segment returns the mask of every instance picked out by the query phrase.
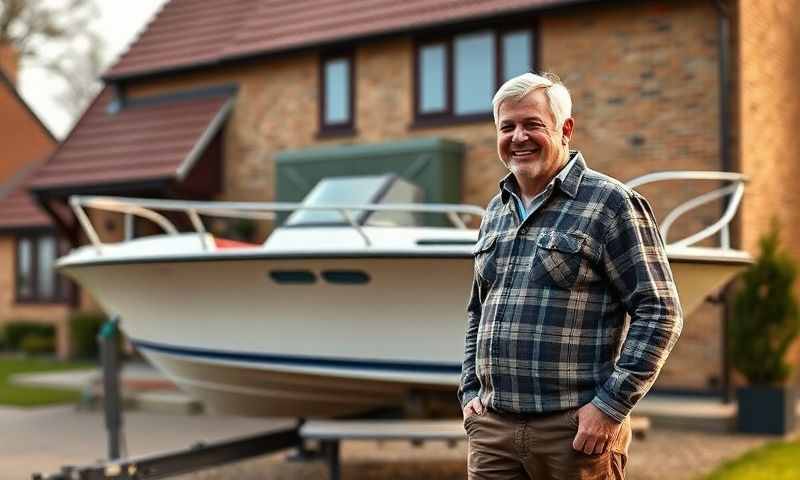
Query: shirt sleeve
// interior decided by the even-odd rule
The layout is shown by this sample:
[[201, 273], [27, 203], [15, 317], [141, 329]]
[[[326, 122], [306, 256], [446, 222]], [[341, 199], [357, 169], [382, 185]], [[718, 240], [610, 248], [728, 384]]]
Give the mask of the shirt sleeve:
[[[482, 280], [473, 268], [473, 280], [466, 311], [466, 326], [464, 356], [459, 386], [457, 395], [462, 407], [466, 406], [471, 400], [479, 395], [480, 385], [475, 369], [477, 336], [486, 287], [482, 284]], [[479, 233], [479, 240], [485, 235], [483, 221]]]
[[474, 278], [473, 281], [469, 301], [467, 307], [467, 325], [465, 337], [464, 357], [458, 393], [458, 397], [461, 404], [462, 408], [474, 398], [479, 395], [480, 385], [475, 372], [475, 364], [476, 344], [478, 327], [480, 322], [481, 300], [479, 278]]
[[663, 241], [650, 206], [643, 197], [634, 192], [626, 198], [622, 207], [609, 229], [603, 243], [603, 266], [612, 288], [618, 295], [630, 318], [630, 326], [622, 345], [619, 358], [611, 375], [598, 389], [592, 403], [606, 414], [621, 422], [652, 385], [681, 332], [683, 323], [682, 313], [676, 287], [668, 262]]

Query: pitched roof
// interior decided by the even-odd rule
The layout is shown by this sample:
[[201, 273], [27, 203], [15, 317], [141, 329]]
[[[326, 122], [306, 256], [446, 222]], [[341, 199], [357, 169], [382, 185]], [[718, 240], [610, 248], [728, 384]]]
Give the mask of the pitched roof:
[[172, 0], [166, 4], [133, 45], [106, 74], [105, 78], [110, 80], [215, 64], [225, 61], [393, 32], [402, 32], [445, 24], [587, 2], [591, 0], [292, 0]]
[[15, 177], [0, 189], [0, 230], [42, 227], [47, 227], [52, 225], [50, 218], [39, 208], [27, 190], [27, 185], [36, 168], [40, 166], [42, 162], [29, 165], [18, 173]]
[[37, 173], [30, 186], [34, 190], [52, 190], [80, 188], [121, 183], [183, 179], [211, 139], [220, 129], [232, 106], [232, 96], [235, 90], [230, 87], [210, 88], [155, 97], [133, 99], [117, 111], [112, 103], [114, 96], [111, 89], [106, 87], [97, 97], [59, 149]]

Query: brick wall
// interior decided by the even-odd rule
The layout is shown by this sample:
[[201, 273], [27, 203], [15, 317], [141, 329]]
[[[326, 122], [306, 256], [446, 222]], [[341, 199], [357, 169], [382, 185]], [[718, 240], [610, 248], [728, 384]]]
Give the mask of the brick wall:
[[19, 59], [19, 55], [16, 49], [13, 45], [4, 42], [0, 42], [0, 70], [12, 83], [16, 83], [18, 74]]
[[[739, 127], [741, 134], [740, 160], [742, 172], [750, 178], [744, 204], [742, 223], [743, 245], [752, 252], [757, 251], [758, 238], [769, 229], [772, 218], [778, 219], [782, 225], [782, 242], [800, 262], [800, 224], [798, 214], [800, 203], [800, 192], [794, 180], [800, 170], [800, 145], [795, 127], [800, 123], [796, 81], [800, 73], [800, 18], [797, 14], [800, 4], [798, 0], [777, 1], [759, 0], [739, 1], [738, 31], [741, 39], [738, 63], [740, 80]], [[800, 341], [792, 353], [795, 364], [800, 363]], [[795, 379], [800, 382], [800, 371], [796, 371]], [[800, 281], [796, 290], [800, 295]]]
[[9, 89], [5, 83], [0, 83], [0, 146], [2, 146], [2, 158], [0, 158], [0, 187], [23, 167], [33, 162], [41, 161], [54, 149], [55, 143], [45, 132], [29, 110], [22, 104], [20, 99]]
[[14, 272], [16, 259], [15, 252], [15, 237], [8, 235], [0, 235], [0, 329], [5, 322], [12, 320], [21, 320], [51, 324], [55, 326], [57, 334], [56, 345], [58, 356], [64, 359], [69, 353], [69, 342], [67, 320], [67, 305], [27, 304], [17, 304], [15, 300]]
[[[572, 146], [583, 150], [591, 167], [625, 180], [653, 171], [670, 169], [719, 170], [719, 115], [716, 11], [711, 2], [665, 1], [581, 6], [545, 14], [540, 19], [540, 68], [558, 73], [572, 91], [575, 106], [576, 132]], [[497, 159], [494, 127], [491, 121], [435, 128], [413, 128], [412, 87], [413, 43], [409, 37], [398, 37], [361, 44], [356, 50], [356, 136], [322, 140], [316, 138], [318, 127], [318, 55], [312, 52], [281, 56], [233, 69], [207, 71], [130, 87], [132, 97], [233, 81], [240, 86], [239, 99], [225, 133], [225, 192], [220, 198], [235, 200], [273, 200], [274, 158], [279, 151], [325, 145], [385, 142], [417, 137], [439, 136], [461, 141], [467, 146], [461, 181], [463, 202], [485, 205], [496, 192], [498, 179], [506, 173]], [[718, 307], [708, 306], [687, 319], [683, 338], [662, 375], [659, 385], [680, 388], [703, 388], [720, 381], [720, 313]], [[704, 190], [691, 185], [644, 188], [660, 219], [668, 209]], [[677, 234], [693, 231], [719, 216], [719, 205], [713, 205], [691, 218]]]

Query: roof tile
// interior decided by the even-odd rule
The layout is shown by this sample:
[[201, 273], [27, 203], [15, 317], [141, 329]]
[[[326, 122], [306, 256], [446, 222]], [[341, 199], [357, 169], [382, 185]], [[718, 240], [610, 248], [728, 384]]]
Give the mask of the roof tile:
[[162, 180], [176, 177], [179, 168], [231, 96], [231, 91], [199, 93], [192, 96], [137, 99], [117, 113], [108, 113], [108, 106], [112, 98], [112, 91], [107, 88], [102, 91], [58, 150], [38, 172], [30, 185], [36, 190], [147, 180]]
[[216, 63], [230, 59], [287, 50], [396, 31], [405, 31], [417, 28], [577, 3], [581, 0], [403, 0], [294, 0], [290, 2], [283, 0], [172, 0], [167, 3], [134, 44], [106, 74], [106, 78], [113, 79]]
[[35, 169], [31, 168], [19, 173], [17, 178], [13, 181], [14, 185], [8, 190], [6, 195], [0, 195], [0, 229], [9, 229], [28, 228], [47, 227], [52, 225], [50, 218], [41, 210], [27, 190], [28, 182]]

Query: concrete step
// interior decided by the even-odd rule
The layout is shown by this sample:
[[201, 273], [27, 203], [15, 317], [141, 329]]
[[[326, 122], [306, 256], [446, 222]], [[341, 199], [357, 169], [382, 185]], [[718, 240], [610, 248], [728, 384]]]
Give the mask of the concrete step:
[[156, 413], [173, 414], [192, 415], [199, 414], [204, 412], [204, 407], [202, 403], [177, 390], [140, 392], [134, 398], [136, 404], [132, 407], [138, 410]]
[[645, 397], [634, 409], [634, 414], [649, 418], [653, 428], [665, 428], [685, 430], [694, 430], [710, 432], [729, 432], [734, 431], [736, 418], [736, 404], [725, 404], [717, 399], [653, 395]]

